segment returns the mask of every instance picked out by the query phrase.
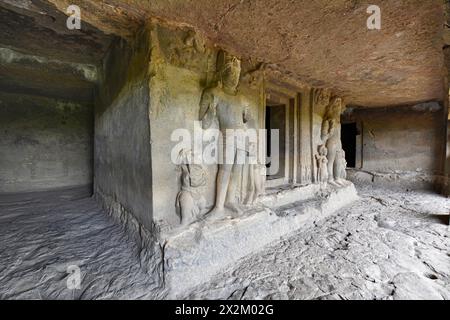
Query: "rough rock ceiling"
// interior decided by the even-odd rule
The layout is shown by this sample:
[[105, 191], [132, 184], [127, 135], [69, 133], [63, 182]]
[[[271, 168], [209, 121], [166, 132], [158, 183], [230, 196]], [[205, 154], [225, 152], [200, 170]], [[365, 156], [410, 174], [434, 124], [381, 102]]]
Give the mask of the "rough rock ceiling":
[[[344, 96], [349, 104], [372, 107], [406, 104], [431, 100], [442, 100], [444, 95], [443, 82], [444, 67], [443, 60], [443, 37], [444, 13], [442, 0], [379, 0], [373, 1], [351, 0], [260, 0], [256, 1], [244, 0], [102, 0], [50, 0], [46, 1], [16, 0], [1, 0], [5, 2], [14, 2], [17, 8], [19, 3], [28, 13], [34, 3], [51, 2], [61, 11], [65, 11], [69, 4], [78, 4], [81, 8], [83, 21], [87, 22], [102, 32], [126, 37], [130, 36], [144, 20], [153, 17], [191, 26], [203, 33], [215, 43], [239, 55], [253, 57], [281, 70], [292, 78], [315, 86], [332, 88], [335, 92]], [[381, 7], [382, 27], [380, 31], [366, 29], [367, 8], [371, 3]], [[93, 40], [85, 34], [80, 39], [91, 40], [95, 43], [102, 43], [106, 38]], [[60, 40], [61, 45], [70, 40]]]
[[106, 34], [87, 24], [80, 30], [71, 31], [67, 29], [66, 24], [67, 16], [52, 4], [42, 0], [0, 0], [0, 90], [14, 93], [46, 96], [80, 102], [92, 102], [94, 89], [97, 79], [96, 67], [101, 61], [114, 36]]

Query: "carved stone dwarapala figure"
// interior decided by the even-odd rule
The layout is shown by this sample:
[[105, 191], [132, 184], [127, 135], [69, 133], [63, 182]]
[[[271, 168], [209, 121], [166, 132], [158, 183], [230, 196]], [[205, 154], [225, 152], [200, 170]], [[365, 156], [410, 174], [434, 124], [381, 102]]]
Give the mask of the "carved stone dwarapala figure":
[[327, 156], [328, 152], [326, 147], [324, 146], [326, 145], [320, 145], [318, 148], [318, 153], [316, 154], [317, 168], [318, 168], [317, 173], [317, 181], [321, 184], [327, 183], [328, 179], [328, 172], [327, 165], [328, 161]]
[[180, 152], [179, 158], [181, 171], [181, 189], [178, 194], [176, 200], [176, 206], [177, 214], [179, 215], [181, 224], [186, 225], [195, 221], [206, 207], [206, 200], [203, 195], [204, 191], [203, 188], [206, 184], [206, 173], [203, 167], [198, 164], [193, 164], [191, 151], [183, 149]]
[[[252, 141], [248, 140], [248, 148], [246, 148], [249, 157], [257, 161], [250, 162], [245, 164], [241, 167], [242, 171], [241, 172], [240, 196], [241, 202], [246, 205], [250, 205], [254, 204], [258, 196], [265, 192], [266, 167], [258, 157], [257, 148], [257, 141]], [[255, 130], [257, 126], [256, 120], [247, 109], [245, 110], [245, 115], [246, 121], [245, 123], [247, 130]]]
[[335, 172], [337, 152], [342, 150], [341, 137], [341, 128], [340, 117], [342, 110], [342, 98], [334, 97], [331, 101], [326, 111], [322, 124], [321, 133], [321, 137], [322, 141], [325, 145], [328, 151], [327, 159], [328, 159], [327, 167], [328, 175], [328, 181], [332, 184], [334, 184], [334, 181], [339, 179]]
[[345, 157], [345, 151], [341, 149], [336, 152], [335, 167], [334, 165], [335, 178], [336, 182], [341, 185], [345, 185], [346, 181], [346, 169], [347, 163]]
[[[242, 130], [246, 130], [246, 110], [249, 104], [244, 101], [242, 96], [238, 94], [238, 87], [241, 69], [241, 61], [237, 58], [229, 54], [224, 51], [220, 51], [217, 58], [218, 81], [216, 86], [205, 89], [202, 95], [200, 103], [200, 112], [199, 116], [204, 130], [215, 124], [220, 130], [222, 134], [222, 143], [219, 147], [219, 153], [225, 154], [230, 157], [218, 165], [218, 171], [216, 181], [216, 193], [214, 207], [208, 214], [219, 214], [224, 212], [231, 175], [233, 168], [237, 165], [234, 160], [237, 158], [241, 159], [245, 158], [246, 151], [237, 147], [235, 141], [228, 141], [226, 134], [226, 129]], [[241, 212], [235, 200], [227, 202], [227, 207], [235, 212]]]

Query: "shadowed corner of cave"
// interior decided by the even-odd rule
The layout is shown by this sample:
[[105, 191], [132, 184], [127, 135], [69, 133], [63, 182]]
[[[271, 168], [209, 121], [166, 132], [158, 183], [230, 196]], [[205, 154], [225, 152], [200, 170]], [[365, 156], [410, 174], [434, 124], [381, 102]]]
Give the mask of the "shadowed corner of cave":
[[94, 117], [95, 92], [100, 81], [100, 73], [102, 60], [113, 42], [118, 41], [116, 36], [109, 35], [83, 20], [81, 30], [69, 30], [66, 25], [67, 15], [52, 4], [46, 1], [37, 1], [23, 4], [6, 1], [0, 5], [1, 28], [0, 37], [0, 82], [2, 138], [2, 186], [0, 191], [10, 195], [17, 191], [26, 193], [36, 191], [45, 191], [47, 196], [52, 195], [57, 196], [53, 189], [59, 188], [67, 198], [72, 192], [76, 198], [83, 194], [92, 194], [93, 175]]
[[[156, 0], [149, 2], [135, 0], [102, 2], [90, 0], [80, 1], [81, 29], [68, 28], [67, 0], [12, 1], [1, 0], [0, 9], [0, 300], [194, 299], [288, 300], [361, 300], [450, 299], [450, 279], [448, 234], [450, 206], [450, 119], [447, 75], [450, 71], [450, 5], [439, 0], [383, 2], [381, 30], [367, 28], [367, 5], [351, 0], [302, 2], [261, 0], [235, 4], [232, 0], [191, 2]], [[231, 164], [195, 162], [212, 150], [214, 155], [231, 150]], [[245, 136], [236, 146], [228, 136], [221, 140], [228, 129]], [[240, 156], [248, 160], [253, 155], [254, 162], [237, 163]], [[208, 139], [215, 131], [218, 139]]]

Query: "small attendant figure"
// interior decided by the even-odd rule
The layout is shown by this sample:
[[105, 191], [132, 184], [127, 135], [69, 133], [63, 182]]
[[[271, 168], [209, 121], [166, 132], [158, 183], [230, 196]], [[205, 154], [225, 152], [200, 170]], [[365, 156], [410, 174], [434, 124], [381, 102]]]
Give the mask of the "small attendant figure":
[[322, 186], [322, 184], [326, 184], [328, 180], [328, 173], [327, 166], [328, 162], [327, 155], [327, 149], [325, 145], [320, 145], [318, 148], [318, 154], [316, 154], [317, 165], [318, 169], [317, 174], [317, 180]]

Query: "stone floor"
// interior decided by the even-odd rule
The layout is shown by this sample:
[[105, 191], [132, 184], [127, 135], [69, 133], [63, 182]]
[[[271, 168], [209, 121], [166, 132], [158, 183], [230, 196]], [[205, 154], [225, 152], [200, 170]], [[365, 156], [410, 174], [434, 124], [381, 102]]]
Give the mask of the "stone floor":
[[268, 247], [264, 252], [250, 256], [220, 275], [211, 282], [196, 289], [194, 293], [188, 294], [187, 298], [264, 299], [450, 299], [450, 247], [448, 223], [448, 215], [450, 211], [450, 200], [430, 193], [420, 192], [410, 192], [406, 193], [358, 187], [361, 200], [329, 219], [319, 223], [307, 231], [294, 235]]
[[[450, 248], [448, 222], [450, 200], [428, 192], [410, 192], [406, 193], [359, 187], [360, 200], [329, 219], [318, 223], [312, 228], [285, 238], [269, 246], [262, 252], [249, 256], [194, 291], [186, 294], [186, 298], [285, 299], [450, 299]], [[140, 247], [89, 198], [73, 199], [61, 196], [56, 199], [30, 194], [25, 197], [0, 201], [0, 299], [147, 299], [163, 297], [155, 282], [141, 268]], [[81, 290], [69, 290], [66, 285], [69, 265], [80, 266], [82, 278]]]
[[[54, 195], [28, 194], [25, 198], [8, 200], [0, 202], [0, 299], [134, 299], [157, 298], [159, 293], [154, 282], [140, 266], [140, 247], [123, 229], [101, 210], [92, 198], [73, 199], [67, 198], [63, 195], [55, 199]], [[72, 265], [79, 266], [81, 273], [81, 290], [67, 290], [68, 277], [67, 268]]]

